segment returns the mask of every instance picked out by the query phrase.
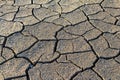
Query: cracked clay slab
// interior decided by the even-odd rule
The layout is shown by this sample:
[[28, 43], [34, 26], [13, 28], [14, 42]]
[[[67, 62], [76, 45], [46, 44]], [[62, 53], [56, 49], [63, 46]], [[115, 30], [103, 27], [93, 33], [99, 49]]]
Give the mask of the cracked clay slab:
[[120, 0], [0, 0], [0, 80], [120, 80]]

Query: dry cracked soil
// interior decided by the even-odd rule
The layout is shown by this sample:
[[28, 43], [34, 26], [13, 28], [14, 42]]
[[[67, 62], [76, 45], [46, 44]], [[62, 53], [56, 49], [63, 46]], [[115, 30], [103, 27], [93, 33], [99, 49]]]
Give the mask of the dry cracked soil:
[[120, 80], [120, 0], [0, 0], [0, 80]]

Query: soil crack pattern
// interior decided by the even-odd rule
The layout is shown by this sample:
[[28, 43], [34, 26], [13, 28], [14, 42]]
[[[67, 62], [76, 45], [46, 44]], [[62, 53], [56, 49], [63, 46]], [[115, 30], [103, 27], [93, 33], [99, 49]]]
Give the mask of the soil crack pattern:
[[0, 80], [120, 80], [120, 0], [0, 0]]

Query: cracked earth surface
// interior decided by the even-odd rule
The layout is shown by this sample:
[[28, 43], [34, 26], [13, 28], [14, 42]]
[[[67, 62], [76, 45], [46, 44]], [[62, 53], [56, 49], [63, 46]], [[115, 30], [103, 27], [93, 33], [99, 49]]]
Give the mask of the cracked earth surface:
[[0, 80], [120, 80], [120, 0], [0, 0]]

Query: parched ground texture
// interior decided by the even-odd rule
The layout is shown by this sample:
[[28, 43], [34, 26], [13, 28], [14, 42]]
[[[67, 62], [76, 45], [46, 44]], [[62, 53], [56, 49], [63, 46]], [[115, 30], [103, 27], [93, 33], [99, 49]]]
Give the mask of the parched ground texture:
[[120, 0], [0, 0], [0, 80], [120, 80]]

